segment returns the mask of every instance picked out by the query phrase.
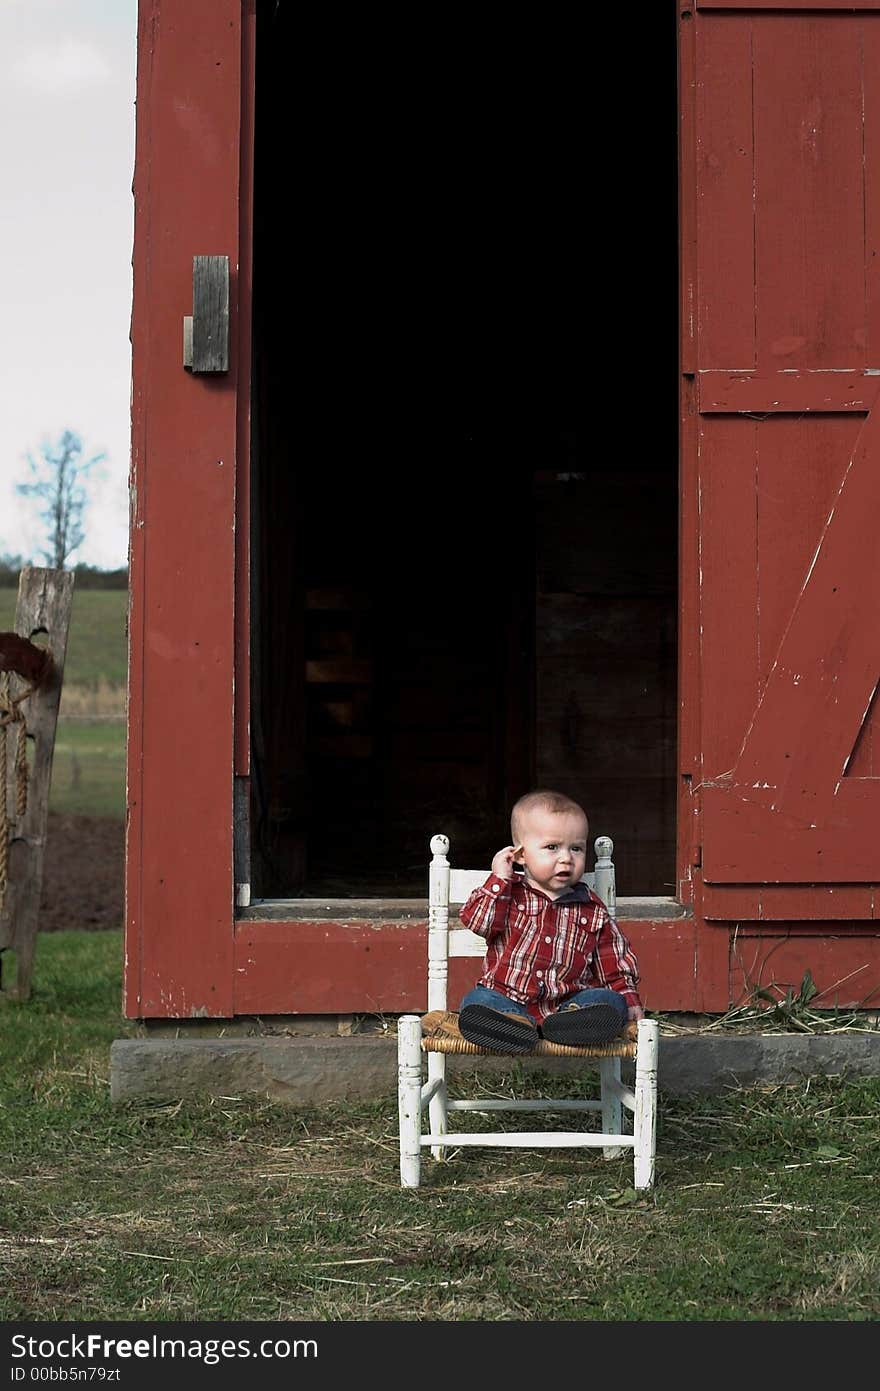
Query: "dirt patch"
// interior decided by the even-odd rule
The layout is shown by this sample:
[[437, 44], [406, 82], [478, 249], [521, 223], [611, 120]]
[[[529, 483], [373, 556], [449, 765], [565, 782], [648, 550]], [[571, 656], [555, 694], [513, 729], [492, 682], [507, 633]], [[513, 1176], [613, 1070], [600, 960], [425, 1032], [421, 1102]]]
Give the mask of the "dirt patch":
[[49, 817], [39, 927], [40, 931], [121, 929], [124, 921], [124, 824], [112, 819], [50, 813]]

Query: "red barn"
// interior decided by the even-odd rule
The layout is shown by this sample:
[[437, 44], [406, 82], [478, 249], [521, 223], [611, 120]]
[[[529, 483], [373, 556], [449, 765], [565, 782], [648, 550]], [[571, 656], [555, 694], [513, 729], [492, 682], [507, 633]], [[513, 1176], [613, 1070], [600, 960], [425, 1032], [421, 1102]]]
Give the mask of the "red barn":
[[640, 955], [646, 1006], [661, 1011], [722, 1011], [759, 984], [797, 984], [809, 968], [827, 1005], [880, 1006], [880, 949], [874, 907], [880, 873], [880, 768], [874, 769], [880, 604], [880, 419], [871, 410], [880, 384], [880, 2], [705, 0], [570, 17], [477, 26], [470, 14], [309, 17], [284, 0], [140, 0], [135, 188], [132, 495], [125, 1012], [145, 1020], [396, 1013], [424, 1008], [425, 890], [429, 836], [448, 832], [456, 864], [484, 864], [506, 839], [509, 804], [532, 785], [554, 785], [586, 804], [593, 832], [614, 837], [622, 920]]

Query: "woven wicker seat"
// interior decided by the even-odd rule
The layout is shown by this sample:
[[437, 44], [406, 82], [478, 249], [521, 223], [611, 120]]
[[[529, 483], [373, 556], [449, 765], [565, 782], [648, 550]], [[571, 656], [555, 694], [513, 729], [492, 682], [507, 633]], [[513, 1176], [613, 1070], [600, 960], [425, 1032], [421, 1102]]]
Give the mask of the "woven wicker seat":
[[[489, 1049], [473, 1043], [462, 1036], [458, 1029], [458, 1013], [443, 1011], [435, 1011], [421, 1018], [422, 1035], [420, 1044], [422, 1052], [500, 1056], [509, 1056], [501, 1050]], [[545, 1039], [539, 1039], [530, 1057], [550, 1056], [595, 1058], [612, 1057], [634, 1059], [637, 1051], [636, 1041], [620, 1038], [601, 1045], [583, 1046], [570, 1046], [558, 1044]]]
[[[470, 1146], [601, 1148], [606, 1158], [617, 1158], [629, 1149], [633, 1150], [635, 1189], [649, 1189], [654, 1183], [658, 1031], [656, 1022], [643, 1020], [607, 1044], [573, 1048], [542, 1039], [528, 1056], [581, 1058], [599, 1070], [600, 1100], [577, 1097], [561, 1101], [500, 1099], [448, 1100], [446, 1082], [446, 1057], [451, 1054], [478, 1056], [512, 1056], [471, 1043], [459, 1033], [457, 1014], [446, 1009], [449, 956], [481, 956], [485, 953], [486, 941], [468, 930], [449, 928], [449, 906], [465, 902], [473, 888], [485, 881], [488, 871], [451, 870], [447, 856], [449, 840], [441, 834], [431, 840], [428, 951], [428, 1014], [402, 1016], [398, 1025], [398, 1055], [401, 1185], [415, 1188], [420, 1182], [422, 1148], [429, 1147], [435, 1159], [445, 1159], [447, 1148]], [[448, 1113], [468, 1110], [489, 1113], [496, 1111], [595, 1111], [601, 1113], [601, 1130], [575, 1130], [467, 1133], [448, 1130]], [[597, 856], [595, 872], [585, 878], [614, 914], [615, 872], [611, 857], [612, 843], [606, 836], [595, 841]], [[632, 1090], [621, 1082], [622, 1059], [635, 1061], [635, 1082]], [[633, 1115], [633, 1132], [623, 1132], [623, 1113]], [[422, 1132], [422, 1113], [428, 1110], [430, 1131]], [[422, 1056], [427, 1055], [428, 1080], [422, 1081]]]

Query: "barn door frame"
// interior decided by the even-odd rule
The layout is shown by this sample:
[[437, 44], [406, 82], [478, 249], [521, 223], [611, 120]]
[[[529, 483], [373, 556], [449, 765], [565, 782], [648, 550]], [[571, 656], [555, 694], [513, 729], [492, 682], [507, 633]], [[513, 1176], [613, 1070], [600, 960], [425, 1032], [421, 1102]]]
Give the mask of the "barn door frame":
[[[247, 680], [247, 465], [250, 305], [250, 178], [254, 0], [142, 0], [139, 8], [135, 196], [128, 714], [124, 1012], [130, 1017], [228, 1017], [234, 1014], [233, 772], [246, 774]], [[184, 321], [199, 313], [197, 257], [225, 257], [228, 262], [228, 357], [206, 361], [187, 353]]]

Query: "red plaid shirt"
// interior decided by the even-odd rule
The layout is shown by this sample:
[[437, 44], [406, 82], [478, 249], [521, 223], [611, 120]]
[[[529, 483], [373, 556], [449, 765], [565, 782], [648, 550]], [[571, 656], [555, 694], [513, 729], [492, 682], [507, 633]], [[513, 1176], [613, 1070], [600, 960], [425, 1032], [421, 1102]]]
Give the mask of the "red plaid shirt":
[[636, 959], [628, 942], [600, 899], [581, 883], [555, 900], [523, 881], [507, 880], [491, 874], [483, 886], [474, 890], [459, 912], [462, 923], [488, 940], [486, 967], [478, 985], [498, 990], [526, 1007], [539, 1022], [556, 1009], [567, 997], [585, 988], [610, 988], [622, 994], [629, 1008], [642, 1006], [636, 987], [639, 977]]

